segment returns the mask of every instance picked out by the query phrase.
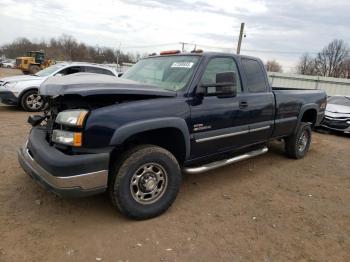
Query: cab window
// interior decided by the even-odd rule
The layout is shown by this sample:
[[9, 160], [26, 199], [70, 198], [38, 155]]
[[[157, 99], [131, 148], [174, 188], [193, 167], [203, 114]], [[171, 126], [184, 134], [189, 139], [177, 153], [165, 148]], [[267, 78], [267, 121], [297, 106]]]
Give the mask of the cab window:
[[[236, 83], [237, 93], [241, 92], [241, 83], [239, 75], [237, 68], [237, 66], [233, 58], [227, 57], [217, 57], [219, 58], [214, 58], [210, 60], [210, 61], [207, 65], [206, 69], [201, 79], [201, 83], [204, 84], [212, 84], [216, 83], [216, 74], [220, 73], [229, 72], [234, 72], [236, 75]], [[215, 90], [208, 89], [208, 92], [212, 92], [211, 91], [215, 92]]]

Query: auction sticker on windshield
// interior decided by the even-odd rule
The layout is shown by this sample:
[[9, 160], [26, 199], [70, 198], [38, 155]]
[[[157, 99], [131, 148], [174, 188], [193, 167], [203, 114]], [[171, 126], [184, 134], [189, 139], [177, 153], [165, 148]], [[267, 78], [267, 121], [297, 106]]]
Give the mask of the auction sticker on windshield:
[[171, 68], [193, 68], [191, 67], [195, 64], [192, 62], [174, 62], [171, 66]]

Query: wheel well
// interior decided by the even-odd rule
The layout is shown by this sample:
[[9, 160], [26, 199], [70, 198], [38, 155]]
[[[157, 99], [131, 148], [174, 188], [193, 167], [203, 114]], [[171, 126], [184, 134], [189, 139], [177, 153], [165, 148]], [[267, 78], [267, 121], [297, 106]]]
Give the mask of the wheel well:
[[184, 163], [186, 156], [186, 148], [184, 136], [180, 130], [176, 128], [162, 128], [160, 129], [152, 130], [139, 133], [131, 136], [123, 143], [121, 147], [116, 148], [113, 152], [111, 158], [117, 157], [120, 153], [133, 147], [137, 145], [145, 144], [149, 144], [156, 145], [165, 149], [172, 153], [176, 158], [180, 166]]
[[316, 124], [317, 116], [317, 111], [314, 109], [310, 109], [306, 110], [303, 114], [302, 119], [301, 117], [301, 122], [308, 122], [312, 123], [312, 127], [313, 126]]
[[28, 89], [27, 89], [23, 91], [22, 92], [19, 97], [19, 100], [20, 102], [24, 94], [28, 92], [29, 91], [38, 90], [38, 88], [33, 87]]

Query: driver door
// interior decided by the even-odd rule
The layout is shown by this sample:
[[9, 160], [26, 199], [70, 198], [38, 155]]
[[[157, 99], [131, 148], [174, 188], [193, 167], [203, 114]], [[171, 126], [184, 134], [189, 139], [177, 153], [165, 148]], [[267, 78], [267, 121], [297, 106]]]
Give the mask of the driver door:
[[[227, 72], [235, 72], [236, 76], [236, 81], [237, 95], [233, 97], [226, 96], [217, 96], [210, 94], [216, 92], [214, 86], [207, 89], [207, 95], [197, 95], [191, 106], [191, 131], [192, 135], [191, 146], [191, 158], [198, 158], [213, 154], [219, 153], [243, 146], [248, 137], [249, 127], [249, 111], [240, 105], [240, 101], [244, 95], [242, 92], [240, 75], [238, 71], [236, 62], [233, 57], [228, 56], [226, 57], [215, 57], [210, 59], [207, 63], [206, 68], [201, 78], [200, 84], [216, 83], [216, 74]], [[201, 87], [197, 86], [197, 90]]]

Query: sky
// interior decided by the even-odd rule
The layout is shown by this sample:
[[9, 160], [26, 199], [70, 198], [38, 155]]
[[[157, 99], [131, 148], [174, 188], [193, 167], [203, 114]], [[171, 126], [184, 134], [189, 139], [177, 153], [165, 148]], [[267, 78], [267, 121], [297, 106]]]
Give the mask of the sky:
[[123, 51], [128, 52], [152, 53], [172, 49], [181, 49], [179, 42], [186, 42], [185, 48], [189, 51], [193, 49], [195, 44], [206, 51], [236, 52], [239, 32], [241, 22], [245, 23], [245, 36], [243, 40], [241, 54], [256, 56], [260, 57], [263, 61], [274, 59], [281, 63], [285, 72], [292, 72], [301, 54], [308, 52], [313, 55], [334, 39], [342, 39], [350, 45], [350, 0], [317, 1], [303, 0], [269, 0], [265, 1], [247, 0], [242, 1], [224, 0], [50, 0], [0, 0], [0, 45], [10, 42], [19, 37], [25, 37], [35, 41], [47, 40], [52, 37], [58, 37], [63, 34], [71, 35], [79, 41], [91, 45], [119, 48]]

